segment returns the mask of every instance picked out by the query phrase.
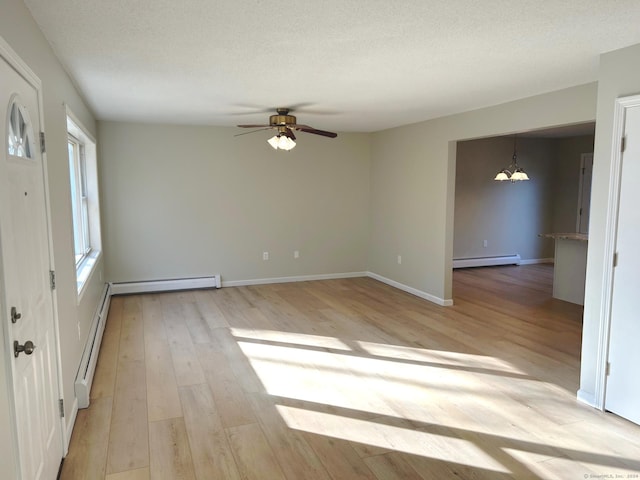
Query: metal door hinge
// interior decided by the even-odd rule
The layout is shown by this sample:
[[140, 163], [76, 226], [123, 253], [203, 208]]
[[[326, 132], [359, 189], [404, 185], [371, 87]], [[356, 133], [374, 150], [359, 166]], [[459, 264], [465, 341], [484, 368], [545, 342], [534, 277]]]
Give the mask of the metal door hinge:
[[609, 376], [611, 371], [611, 363], [609, 362], [607, 362], [606, 366], [606, 370], [605, 372], [606, 376]]
[[613, 266], [616, 267], [618, 266], [618, 252], [615, 252], [613, 258]]
[[50, 281], [50, 286], [51, 290], [55, 290], [56, 288], [56, 278], [55, 271], [51, 270], [49, 271]]
[[64, 408], [64, 401], [63, 399], [59, 399], [59, 405], [60, 417], [63, 418], [65, 417]]
[[624, 152], [626, 147], [626, 136], [623, 136], [621, 139], [621, 152]]
[[44, 132], [40, 132], [39, 136], [40, 140], [40, 147], [41, 153], [45, 153], [46, 151], [45, 133]]

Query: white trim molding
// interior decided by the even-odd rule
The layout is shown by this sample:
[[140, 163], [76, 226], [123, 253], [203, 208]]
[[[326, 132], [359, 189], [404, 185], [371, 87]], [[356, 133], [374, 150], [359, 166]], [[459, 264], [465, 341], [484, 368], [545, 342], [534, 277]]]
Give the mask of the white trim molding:
[[593, 407], [598, 408], [595, 396], [593, 394], [580, 389], [577, 393], [577, 400], [589, 406]]
[[[72, 435], [76, 420], [79, 409], [78, 403], [78, 399], [74, 397], [74, 401], [70, 412], [69, 419], [66, 423], [65, 427], [64, 452], [65, 458], [68, 453]], [[64, 417], [63, 420], [63, 426], [64, 424]]]
[[[622, 152], [622, 140], [625, 129], [625, 115], [628, 108], [640, 106], [640, 94], [616, 99], [614, 110], [611, 156], [611, 164], [609, 174], [609, 194], [607, 204], [607, 209], [603, 258], [603, 280], [598, 338], [598, 343], [594, 390], [593, 395], [593, 406], [602, 410], [605, 408], [606, 384], [606, 375], [609, 352], [610, 333], [614, 272], [613, 264], [617, 238], [617, 223], [621, 182]], [[582, 396], [588, 397], [586, 393]]]
[[372, 272], [367, 272], [367, 276], [376, 280], [424, 299], [441, 306], [453, 306], [453, 299], [444, 299], [395, 281]]

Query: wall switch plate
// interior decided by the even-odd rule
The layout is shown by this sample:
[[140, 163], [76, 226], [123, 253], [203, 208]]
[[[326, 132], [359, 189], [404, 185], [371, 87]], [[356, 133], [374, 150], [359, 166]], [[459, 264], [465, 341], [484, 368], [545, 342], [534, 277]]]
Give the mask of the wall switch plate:
[[300, 252], [297, 250], [295, 250], [293, 255], [294, 257], [294, 259], [298, 259], [300, 255]]
[[402, 259], [401, 255], [398, 255], [397, 258], [397, 263], [400, 264], [402, 263]]
[[263, 252], [263, 259], [264, 261], [269, 260], [269, 252]]
[[487, 240], [483, 240], [483, 247], [485, 247], [485, 249], [488, 245], [488, 241]]

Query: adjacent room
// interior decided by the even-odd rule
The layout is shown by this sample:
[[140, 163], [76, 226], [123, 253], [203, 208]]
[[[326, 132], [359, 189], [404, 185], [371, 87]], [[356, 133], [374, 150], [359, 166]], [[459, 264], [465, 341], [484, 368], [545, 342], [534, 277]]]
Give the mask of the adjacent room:
[[634, 1], [490, 2], [336, 2], [184, 1], [0, 0], [0, 104], [3, 108], [0, 175], [0, 477], [10, 479], [172, 479], [315, 480], [633, 478], [640, 476], [639, 329], [635, 315], [640, 221], [635, 183], [640, 171], [640, 4]]
[[[553, 297], [583, 306], [586, 267], [595, 123], [581, 124], [517, 133], [511, 135], [463, 141], [457, 143], [454, 228], [453, 268], [506, 265], [554, 264]], [[517, 169], [525, 174], [522, 180], [505, 181]]]

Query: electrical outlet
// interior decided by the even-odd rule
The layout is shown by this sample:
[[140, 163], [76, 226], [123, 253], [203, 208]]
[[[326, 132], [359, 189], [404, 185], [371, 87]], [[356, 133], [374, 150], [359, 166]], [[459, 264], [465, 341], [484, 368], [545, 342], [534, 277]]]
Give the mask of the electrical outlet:
[[397, 263], [400, 264], [402, 263], [402, 259], [401, 255], [398, 255], [397, 258]]
[[269, 260], [269, 252], [263, 252], [263, 260], [265, 261]]
[[488, 245], [488, 241], [486, 239], [484, 240], [483, 241], [483, 247], [485, 247], [485, 249]]
[[298, 259], [300, 255], [300, 252], [297, 250], [295, 250], [293, 255], [294, 257], [294, 259]]

